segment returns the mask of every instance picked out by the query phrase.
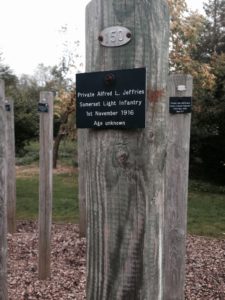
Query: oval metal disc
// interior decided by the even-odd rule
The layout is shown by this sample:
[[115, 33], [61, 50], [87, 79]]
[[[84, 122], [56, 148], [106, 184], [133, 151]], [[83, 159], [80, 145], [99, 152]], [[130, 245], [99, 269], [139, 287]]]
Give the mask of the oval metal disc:
[[99, 40], [102, 46], [109, 47], [117, 47], [125, 45], [131, 41], [131, 32], [128, 28], [120, 26], [114, 26], [106, 28], [100, 33]]

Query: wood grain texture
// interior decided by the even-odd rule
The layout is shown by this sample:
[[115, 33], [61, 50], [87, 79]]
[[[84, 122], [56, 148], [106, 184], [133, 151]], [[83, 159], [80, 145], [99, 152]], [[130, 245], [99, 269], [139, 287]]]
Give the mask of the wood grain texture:
[[51, 243], [51, 235], [52, 213], [52, 178], [53, 146], [53, 92], [40, 92], [40, 102], [44, 102], [48, 103], [49, 109], [49, 113], [40, 113], [40, 160], [39, 189], [39, 279], [45, 279], [50, 277], [50, 265]]
[[[165, 287], [164, 291], [165, 295], [164, 299], [169, 300], [180, 300], [184, 299], [185, 265], [185, 242], [186, 234], [187, 212], [188, 177], [189, 163], [189, 153], [190, 133], [191, 113], [187, 114], [168, 114], [168, 121], [167, 125], [168, 139], [166, 169], [166, 190], [165, 213], [164, 249], [165, 275]], [[170, 75], [168, 83], [168, 97], [192, 97], [192, 77], [188, 75], [176, 74], [178, 75]], [[186, 86], [186, 91], [180, 93], [177, 89], [178, 84]]]
[[16, 229], [16, 181], [15, 158], [15, 143], [14, 120], [14, 103], [12, 99], [7, 99], [7, 101], [10, 106], [10, 111], [6, 111], [6, 128], [7, 134], [6, 132], [7, 158], [7, 218], [8, 232], [12, 234], [15, 233]]
[[8, 300], [7, 281], [7, 238], [6, 240], [7, 232], [7, 220], [6, 216], [7, 214], [6, 210], [7, 186], [6, 174], [7, 170], [6, 143], [6, 118], [5, 113], [6, 115], [5, 108], [5, 88], [4, 81], [0, 79], [0, 300]]
[[[147, 71], [147, 85], [148, 97], [146, 103], [146, 128], [134, 130], [84, 130], [86, 142], [83, 143], [85, 174], [84, 196], [87, 206], [87, 299], [92, 300], [138, 300], [163, 299], [163, 211], [165, 191], [166, 119], [166, 86], [168, 67], [169, 16], [167, 2], [162, 0], [147, 0], [143, 1], [131, 0], [93, 0], [88, 6], [86, 12], [86, 71], [94, 71], [146, 67]], [[98, 40], [99, 34], [104, 28], [115, 25], [124, 26], [132, 31], [132, 39], [130, 43], [122, 47], [114, 48], [106, 48], [101, 46]]]

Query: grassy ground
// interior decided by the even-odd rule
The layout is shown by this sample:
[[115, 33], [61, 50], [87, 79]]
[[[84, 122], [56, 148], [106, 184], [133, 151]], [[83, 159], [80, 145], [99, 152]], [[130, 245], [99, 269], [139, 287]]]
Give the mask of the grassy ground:
[[188, 216], [188, 231], [194, 234], [207, 236], [220, 237], [225, 238], [225, 187], [210, 184], [199, 181], [190, 181], [189, 187]]
[[[77, 176], [73, 171], [68, 173], [63, 173], [53, 174], [53, 221], [68, 222], [78, 222], [78, 203], [77, 180]], [[38, 213], [39, 181], [38, 174], [33, 174], [28, 176], [23, 176], [19, 175], [17, 178], [17, 219], [37, 219]]]
[[[188, 232], [193, 234], [218, 237], [225, 237], [225, 186], [217, 186], [200, 181], [190, 181], [189, 187], [188, 214]], [[54, 172], [53, 183], [53, 221], [66, 222], [77, 222], [79, 213], [78, 208], [78, 189], [76, 169], [77, 163], [76, 159], [75, 142], [62, 142], [60, 149], [59, 168]], [[33, 143], [27, 147], [27, 154], [23, 157], [17, 159], [17, 163], [20, 165], [17, 169], [17, 219], [36, 219], [38, 215], [38, 150], [39, 148], [38, 143]]]
[[[75, 163], [75, 144], [72, 142], [62, 142], [60, 149], [59, 164], [57, 169], [53, 173], [53, 221], [64, 222], [78, 222], [78, 201], [77, 178]], [[17, 219], [37, 219], [38, 215], [39, 182], [39, 170], [38, 165], [39, 153], [39, 146], [36, 141], [25, 148], [27, 152], [23, 157], [17, 158], [17, 180], [16, 184], [17, 188]]]

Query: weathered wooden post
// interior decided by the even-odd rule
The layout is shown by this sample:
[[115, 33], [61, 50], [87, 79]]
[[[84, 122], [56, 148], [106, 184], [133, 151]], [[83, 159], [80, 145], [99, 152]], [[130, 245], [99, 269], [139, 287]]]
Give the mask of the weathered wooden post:
[[85, 152], [84, 154], [85, 147], [83, 143], [86, 143], [86, 130], [84, 129], [79, 129], [78, 132], [78, 157], [79, 163], [78, 168], [79, 178], [78, 176], [79, 189], [78, 193], [79, 203], [79, 231], [80, 237], [85, 237], [86, 235], [86, 198], [85, 194], [86, 178], [86, 172], [87, 168], [85, 164]]
[[0, 300], [8, 300], [7, 281], [7, 238], [6, 240], [7, 232], [6, 206], [7, 190], [6, 175], [7, 169], [6, 171], [7, 166], [6, 149], [6, 127], [5, 104], [5, 90], [4, 81], [0, 79]]
[[169, 100], [168, 117], [168, 123], [167, 127], [168, 139], [166, 167], [166, 190], [165, 213], [165, 227], [164, 238], [165, 244], [164, 248], [165, 272], [165, 287], [164, 292], [166, 300], [180, 300], [184, 299], [185, 267], [185, 243], [186, 235], [187, 213], [188, 180], [189, 160], [190, 127], [191, 121], [191, 115], [192, 77], [189, 75], [176, 74], [169, 76], [168, 85], [168, 96]]
[[[163, 249], [165, 185], [166, 131], [166, 85], [168, 70], [169, 13], [166, 0], [148, 0], [144, 1], [130, 0], [116, 0], [112, 1], [92, 0], [87, 8], [86, 25], [86, 72], [131, 69], [145, 67], [147, 84], [145, 110], [145, 128], [122, 129], [90, 129], [84, 130], [85, 141], [82, 152], [85, 156], [85, 185], [83, 189], [87, 206], [87, 273], [87, 299], [92, 300], [149, 299], [163, 299]], [[112, 108], [104, 109], [101, 101], [94, 103], [92, 94], [87, 83], [86, 93], [80, 94], [84, 102], [89, 101], [93, 107], [99, 105], [98, 113], [113, 114], [120, 114]], [[133, 107], [137, 108], [135, 93], [139, 93], [137, 87], [129, 92], [127, 99], [125, 89], [121, 106], [126, 107], [125, 100], [132, 98]], [[123, 80], [114, 77], [114, 72], [109, 72], [106, 84], [115, 79], [116, 84], [122, 85]], [[108, 99], [119, 103], [120, 99], [118, 94], [113, 98], [109, 88]], [[133, 114], [132, 109], [127, 105], [127, 114]], [[86, 112], [92, 119], [96, 112]], [[103, 124], [126, 124], [115, 121]], [[98, 82], [93, 76], [92, 85]], [[134, 116], [135, 122], [141, 120]]]
[[6, 136], [7, 142], [6, 140], [7, 150], [7, 218], [8, 232], [12, 234], [16, 231], [16, 183], [15, 160], [15, 143], [14, 120], [14, 103], [12, 99], [7, 99], [5, 103], [6, 115]]
[[50, 277], [50, 273], [51, 235], [52, 213], [52, 172], [53, 150], [53, 92], [40, 92], [40, 101], [38, 107], [40, 114], [40, 160], [39, 189], [39, 279], [43, 280]]

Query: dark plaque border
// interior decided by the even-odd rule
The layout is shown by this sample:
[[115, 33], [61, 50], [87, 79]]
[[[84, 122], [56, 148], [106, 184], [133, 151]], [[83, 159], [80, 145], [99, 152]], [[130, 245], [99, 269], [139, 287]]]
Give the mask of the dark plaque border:
[[77, 128], [88, 128], [111, 129], [126, 129], [145, 128], [146, 82], [146, 68], [136, 68], [138, 69], [116, 70], [77, 74], [76, 77], [76, 124]]
[[49, 111], [49, 107], [47, 103], [45, 103], [39, 102], [38, 105], [38, 112], [43, 113], [48, 113]]
[[192, 97], [170, 97], [169, 102], [169, 112], [172, 114], [182, 114], [191, 113], [192, 111]]
[[5, 108], [6, 112], [10, 112], [11, 110], [11, 105], [9, 104], [5, 104]]

